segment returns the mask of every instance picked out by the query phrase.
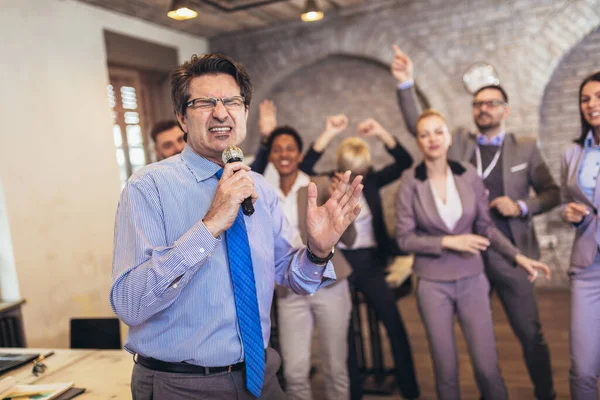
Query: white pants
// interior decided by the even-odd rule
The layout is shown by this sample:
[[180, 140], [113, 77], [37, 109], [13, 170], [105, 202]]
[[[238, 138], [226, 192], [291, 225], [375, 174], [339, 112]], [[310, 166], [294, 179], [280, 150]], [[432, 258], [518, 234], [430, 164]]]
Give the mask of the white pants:
[[349, 399], [349, 381], [347, 367], [348, 350], [347, 345], [347, 336], [352, 304], [347, 280], [343, 280], [331, 287], [324, 288], [309, 296], [302, 296], [290, 292], [286, 297], [278, 298], [279, 333], [284, 372], [286, 383], [286, 392], [288, 400], [312, 400], [312, 395], [309, 377], [311, 365], [311, 342], [313, 327], [317, 328], [321, 353], [319, 355], [325, 378], [326, 395], [329, 400], [344, 400]]

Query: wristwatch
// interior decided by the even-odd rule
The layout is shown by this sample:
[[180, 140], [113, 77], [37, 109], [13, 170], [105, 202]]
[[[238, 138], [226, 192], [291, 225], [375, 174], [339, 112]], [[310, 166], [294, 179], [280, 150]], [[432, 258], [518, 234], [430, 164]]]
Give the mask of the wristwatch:
[[324, 258], [320, 258], [315, 255], [310, 249], [310, 248], [307, 243], [307, 256], [310, 262], [311, 262], [318, 265], [325, 265], [334, 255], [335, 247], [332, 247], [331, 251], [328, 256]]

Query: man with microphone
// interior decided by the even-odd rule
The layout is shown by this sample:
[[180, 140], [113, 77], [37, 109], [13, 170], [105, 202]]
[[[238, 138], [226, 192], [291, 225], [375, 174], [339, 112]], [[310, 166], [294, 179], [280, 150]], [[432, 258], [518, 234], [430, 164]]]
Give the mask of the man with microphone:
[[[308, 247], [295, 248], [291, 245], [292, 231], [279, 206], [277, 194], [264, 179], [239, 161], [224, 163], [239, 150], [227, 148], [244, 140], [252, 90], [249, 77], [243, 68], [228, 57], [216, 54], [195, 56], [171, 73], [171, 91], [176, 117], [186, 137], [186, 146], [181, 154], [143, 168], [131, 177], [122, 193], [116, 217], [113, 277], [110, 298], [112, 309], [130, 327], [125, 348], [136, 356], [131, 385], [133, 399], [284, 399], [275, 375], [281, 359], [268, 345], [270, 326], [270, 310], [275, 282], [301, 294], [309, 294], [336, 281], [330, 261], [333, 246], [360, 212], [358, 201], [362, 188], [360, 176], [350, 184], [348, 172], [327, 203], [320, 207], [316, 206], [317, 192], [314, 184], [309, 185], [306, 224]], [[243, 211], [241, 205], [249, 197], [255, 212]]]

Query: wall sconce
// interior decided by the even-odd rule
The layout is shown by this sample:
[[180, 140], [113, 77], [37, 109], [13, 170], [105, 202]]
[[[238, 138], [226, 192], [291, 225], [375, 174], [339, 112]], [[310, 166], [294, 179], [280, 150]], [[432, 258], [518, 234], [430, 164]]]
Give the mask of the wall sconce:
[[168, 17], [176, 20], [181, 21], [191, 19], [197, 17], [198, 13], [194, 10], [190, 4], [190, 1], [186, 0], [173, 0], [171, 4], [170, 10], [167, 14]]
[[319, 20], [323, 18], [324, 14], [319, 8], [316, 3], [316, 0], [307, 0], [306, 5], [304, 11], [301, 15], [301, 19], [305, 22], [311, 22]]

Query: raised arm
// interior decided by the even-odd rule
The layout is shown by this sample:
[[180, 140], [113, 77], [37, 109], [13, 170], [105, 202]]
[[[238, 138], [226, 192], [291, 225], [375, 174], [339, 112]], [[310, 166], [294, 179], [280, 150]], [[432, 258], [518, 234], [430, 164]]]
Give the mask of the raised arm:
[[263, 174], [268, 164], [269, 150], [267, 145], [270, 135], [277, 126], [276, 111], [275, 104], [270, 100], [267, 99], [259, 104], [259, 122], [258, 120], [259, 131], [261, 135], [261, 142], [253, 162], [250, 166], [252, 170], [258, 173]]
[[383, 143], [389, 154], [391, 154], [395, 161], [389, 165], [378, 171], [373, 172], [369, 175], [369, 179], [374, 181], [378, 187], [382, 187], [394, 181], [400, 177], [403, 171], [407, 169], [412, 165], [413, 161], [412, 157], [393, 135], [388, 132], [379, 122], [373, 119], [367, 119], [359, 124], [358, 129], [359, 136], [366, 137], [375, 137]]
[[317, 139], [310, 147], [304, 156], [302, 161], [299, 166], [299, 169], [307, 174], [312, 176], [317, 175], [314, 169], [314, 167], [331, 141], [347, 128], [348, 124], [348, 118], [342, 114], [328, 117], [326, 121], [325, 129]]
[[416, 136], [416, 120], [423, 111], [417, 97], [414, 85], [414, 67], [410, 58], [395, 45], [393, 45], [394, 53], [394, 59], [391, 66], [392, 75], [398, 80], [397, 93], [397, 100], [407, 128], [413, 136]]

